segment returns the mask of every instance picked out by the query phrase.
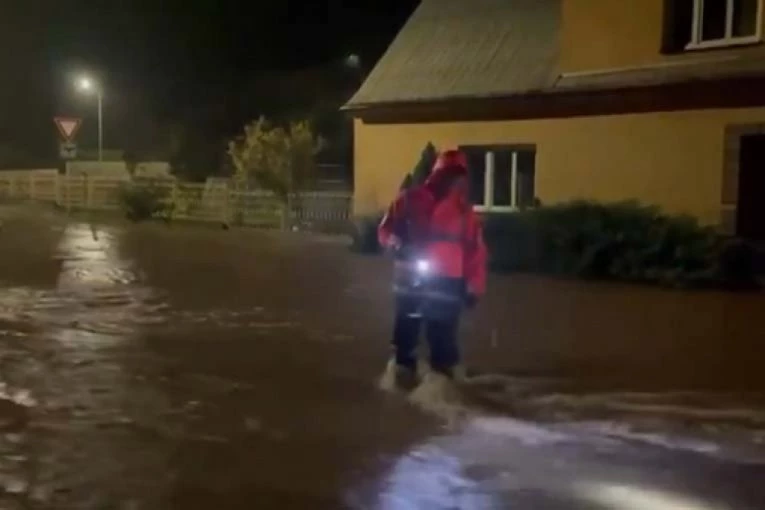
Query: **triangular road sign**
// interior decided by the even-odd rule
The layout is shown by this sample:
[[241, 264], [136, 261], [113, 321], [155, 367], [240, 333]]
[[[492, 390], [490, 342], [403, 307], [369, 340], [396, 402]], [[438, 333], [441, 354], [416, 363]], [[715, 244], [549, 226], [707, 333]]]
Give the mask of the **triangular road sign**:
[[62, 137], [66, 141], [72, 141], [79, 129], [83, 119], [78, 118], [64, 117], [55, 117], [54, 121]]

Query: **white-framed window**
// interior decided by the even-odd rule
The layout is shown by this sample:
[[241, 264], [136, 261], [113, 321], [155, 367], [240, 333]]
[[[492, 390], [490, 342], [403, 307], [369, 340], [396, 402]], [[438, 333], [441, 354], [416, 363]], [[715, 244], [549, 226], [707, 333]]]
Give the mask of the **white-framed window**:
[[764, 0], [665, 0], [664, 24], [662, 46], [662, 53], [675, 53], [692, 50], [759, 43], [762, 38], [762, 24]]
[[469, 166], [470, 186], [470, 196], [475, 209], [480, 212], [510, 212], [532, 206], [535, 201], [535, 174], [536, 152], [533, 147], [491, 146], [464, 146], [460, 148], [467, 154]]
[[691, 33], [691, 40], [687, 46], [688, 49], [704, 48], [742, 44], [746, 44], [759, 42], [761, 37], [762, 5], [763, 0], [694, 0], [693, 11], [693, 21]]

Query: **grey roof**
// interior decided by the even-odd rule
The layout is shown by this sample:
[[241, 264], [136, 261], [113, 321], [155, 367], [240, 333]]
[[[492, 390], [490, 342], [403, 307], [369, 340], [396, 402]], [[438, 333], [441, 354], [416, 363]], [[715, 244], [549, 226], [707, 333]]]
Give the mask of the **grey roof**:
[[505, 96], [545, 90], [552, 85], [556, 77], [561, 15], [561, 0], [423, 0], [361, 87], [348, 103], [347, 108], [375, 104], [458, 98]]
[[722, 53], [693, 58], [669, 59], [648, 66], [559, 75], [558, 60], [561, 26], [561, 0], [423, 0], [360, 88], [345, 107], [350, 109], [379, 104], [413, 102], [468, 98], [506, 97], [517, 95], [660, 85], [690, 81], [765, 75], [765, 48], [761, 46], [726, 50]]
[[692, 81], [711, 80], [722, 78], [744, 78], [754, 76], [762, 76], [765, 72], [765, 51], [759, 47], [743, 49], [739, 51], [728, 51], [718, 55], [698, 57], [693, 59], [671, 60], [653, 65], [616, 70], [605, 70], [597, 72], [562, 74], [555, 83], [552, 91], [591, 90], [662, 85]]

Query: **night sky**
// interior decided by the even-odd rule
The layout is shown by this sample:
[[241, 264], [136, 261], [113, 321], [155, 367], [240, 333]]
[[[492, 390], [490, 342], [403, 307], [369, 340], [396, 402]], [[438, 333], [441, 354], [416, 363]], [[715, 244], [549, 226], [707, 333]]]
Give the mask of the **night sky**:
[[79, 72], [93, 73], [103, 84], [105, 91], [105, 124], [111, 139], [129, 137], [129, 133], [148, 118], [167, 120], [193, 118], [195, 109], [222, 108], [231, 126], [260, 108], [257, 95], [269, 102], [268, 91], [258, 90], [258, 84], [289, 70], [312, 68], [339, 69], [345, 56], [358, 53], [365, 68], [374, 64], [418, 2], [414, 0], [323, 0], [256, 3], [232, 0], [31, 0], [6, 2], [0, 9], [0, 44], [0, 65], [6, 78], [0, 88], [0, 110], [5, 121], [0, 127], [0, 147], [12, 146], [18, 150], [34, 153], [56, 142], [51, 117], [56, 114], [84, 115], [83, 137], [94, 130], [95, 101], [78, 93], [72, 85]]

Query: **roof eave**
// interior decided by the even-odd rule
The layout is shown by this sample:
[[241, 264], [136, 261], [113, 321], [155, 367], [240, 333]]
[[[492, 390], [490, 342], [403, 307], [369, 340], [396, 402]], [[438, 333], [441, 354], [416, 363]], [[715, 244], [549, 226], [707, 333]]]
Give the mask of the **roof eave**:
[[379, 124], [525, 120], [533, 119], [612, 115], [713, 108], [735, 108], [765, 105], [765, 100], [759, 92], [765, 85], [765, 76], [722, 80], [703, 80], [656, 85], [624, 87], [596, 88], [560, 89], [513, 96], [476, 98], [453, 100], [394, 102], [352, 105], [351, 115], [367, 123]]
[[356, 102], [352, 100], [341, 107], [341, 111], [351, 114], [357, 114], [364, 111], [415, 106], [432, 106], [479, 101], [509, 101], [526, 99], [536, 99], [546, 96], [589, 93], [607, 93], [622, 90], [680, 86], [695, 83], [723, 82], [733, 80], [761, 79], [765, 77], [764, 71], [741, 73], [723, 73], [717, 76], [689, 77], [649, 80], [627, 80], [608, 83], [589, 83], [569, 84], [565, 83], [563, 74], [553, 81], [545, 88], [514, 93], [453, 96], [430, 98], [383, 101]]
[[372, 109], [381, 109], [394, 107], [421, 106], [431, 106], [487, 100], [506, 100], [521, 99], [525, 97], [535, 97], [555, 92], [559, 92], [552, 89], [539, 89], [513, 93], [469, 95], [461, 95], [414, 99], [358, 102], [350, 101], [340, 108], [341, 111], [350, 113], [359, 112]]

